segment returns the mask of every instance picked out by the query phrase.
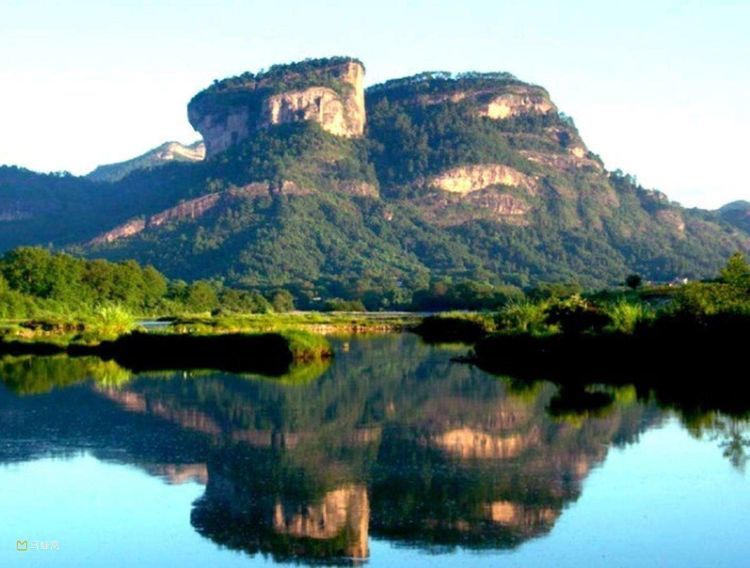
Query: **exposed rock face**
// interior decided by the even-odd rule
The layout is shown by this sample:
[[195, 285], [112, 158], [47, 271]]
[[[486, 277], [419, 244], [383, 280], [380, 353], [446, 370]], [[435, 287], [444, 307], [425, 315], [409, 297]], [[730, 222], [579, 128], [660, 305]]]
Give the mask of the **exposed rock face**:
[[411, 100], [419, 105], [437, 105], [447, 103], [467, 102], [476, 112], [480, 116], [484, 116], [494, 120], [500, 120], [517, 116], [534, 114], [540, 115], [552, 112], [557, 112], [557, 108], [551, 100], [548, 92], [541, 87], [514, 81], [501, 81], [496, 85], [488, 88], [483, 86], [476, 89], [449, 90], [441, 92], [420, 93]]
[[575, 147], [571, 149], [571, 154], [577, 158], [581, 159], [585, 156], [586, 152], [584, 148], [582, 147]]
[[658, 220], [682, 237], [684, 235], [686, 226], [683, 217], [679, 211], [671, 209], [665, 209], [658, 211], [656, 215]]
[[526, 215], [531, 209], [530, 205], [524, 200], [509, 194], [505, 194], [494, 191], [483, 191], [472, 194], [472, 202], [488, 210], [493, 213], [495, 217], [516, 217]]
[[115, 182], [121, 180], [133, 171], [157, 167], [173, 162], [195, 162], [202, 161], [205, 157], [205, 145], [200, 141], [187, 146], [176, 142], [167, 142], [135, 158], [122, 162], [99, 166], [85, 177], [95, 181]]
[[502, 185], [521, 188], [532, 194], [536, 193], [537, 183], [535, 179], [520, 172], [511, 167], [500, 164], [485, 164], [459, 167], [450, 169], [436, 176], [430, 181], [430, 185], [436, 188], [453, 193], [465, 194], [496, 185]]
[[[499, 221], [505, 224], [516, 225], [526, 225], [528, 221], [528, 214], [534, 209], [527, 201], [520, 197], [508, 193], [503, 190], [494, 188], [489, 188], [465, 194], [450, 193], [432, 194], [424, 197], [418, 202], [424, 218], [431, 223], [443, 227], [457, 226], [480, 218], [490, 220]], [[470, 205], [468, 209], [460, 205]]]
[[560, 511], [549, 507], [534, 507], [508, 501], [496, 501], [488, 505], [487, 509], [487, 513], [490, 520], [495, 523], [513, 527], [522, 530], [537, 530], [542, 526], [551, 526], [560, 515]]
[[352, 60], [327, 66], [324, 70], [341, 87], [336, 89], [324, 84], [316, 84], [316, 77], [312, 76], [308, 81], [296, 74], [290, 74], [289, 80], [296, 84], [300, 81], [312, 83], [302, 88], [277, 92], [269, 91], [269, 79], [262, 76], [253, 81], [248, 81], [226, 91], [211, 93], [210, 89], [194, 98], [188, 108], [189, 119], [194, 128], [200, 132], [206, 144], [207, 157], [211, 158], [250, 136], [256, 130], [274, 125], [304, 121], [318, 122], [323, 129], [335, 135], [346, 137], [358, 137], [363, 134], [365, 122], [364, 81], [364, 67], [358, 62]]
[[208, 475], [206, 463], [196, 463], [194, 464], [162, 464], [146, 465], [146, 469], [151, 473], [164, 478], [172, 485], [179, 485], [190, 482], [195, 482], [204, 485], [208, 483]]
[[206, 147], [206, 157], [210, 158], [226, 150], [238, 142], [247, 138], [251, 130], [250, 113], [248, 109], [238, 108], [231, 110], [222, 116], [210, 115], [201, 116], [191, 113], [189, 117], [192, 126], [202, 134]]
[[125, 238], [131, 237], [138, 234], [148, 227], [157, 227], [166, 223], [187, 219], [196, 219], [215, 207], [223, 195], [219, 193], [213, 193], [194, 199], [186, 201], [176, 206], [163, 211], [146, 219], [135, 219], [130, 221], [96, 237], [90, 241], [91, 245], [110, 243]]
[[25, 205], [19, 202], [7, 204], [0, 204], [0, 221], [16, 221], [29, 219], [33, 217], [33, 213], [26, 208]]
[[238, 188], [231, 188], [227, 191], [208, 194], [194, 199], [188, 200], [144, 219], [133, 219], [102, 234], [89, 241], [88, 245], [97, 245], [106, 244], [134, 236], [149, 228], [155, 228], [168, 223], [198, 219], [222, 204], [226, 205], [238, 199], [256, 197], [273, 194], [294, 195], [307, 195], [311, 191], [285, 179], [279, 186], [273, 186], [264, 182], [254, 182]]
[[324, 129], [333, 134], [346, 137], [359, 136], [363, 134], [365, 124], [364, 79], [364, 69], [359, 63], [351, 62], [341, 68], [340, 80], [351, 87], [348, 95], [342, 96], [331, 88], [321, 87], [312, 87], [304, 90], [278, 94], [265, 99], [260, 122], [261, 127], [305, 120], [317, 121]]
[[486, 116], [492, 119], [502, 119], [527, 114], [545, 114], [549, 112], [558, 112], [555, 106], [551, 101], [547, 93], [541, 88], [529, 86], [514, 85], [508, 87], [506, 92], [494, 97], [484, 106], [479, 111], [481, 116]]
[[202, 161], [205, 157], [205, 145], [201, 140], [188, 146], [185, 146], [177, 142], [168, 142], [157, 149], [156, 156], [161, 160], [166, 162], [171, 161]]
[[109, 387], [103, 387], [96, 390], [103, 396], [117, 403], [127, 410], [133, 412], [151, 414], [178, 425], [185, 429], [203, 433], [213, 436], [221, 434], [221, 428], [214, 419], [204, 412], [195, 408], [186, 408], [174, 407], [171, 403], [158, 400], [150, 400], [138, 393]]
[[571, 149], [569, 153], [549, 153], [526, 150], [518, 152], [523, 156], [530, 161], [545, 166], [553, 168], [559, 171], [572, 173], [582, 169], [591, 169], [602, 173], [604, 169], [600, 162], [593, 159], [588, 158], [585, 148], [577, 146]]
[[94, 245], [111, 243], [121, 239], [130, 237], [138, 234], [146, 228], [146, 221], [143, 219], [134, 219], [118, 226], [111, 230], [98, 236], [91, 240], [89, 244]]
[[151, 216], [148, 221], [149, 226], [156, 227], [172, 221], [198, 218], [214, 207], [220, 200], [222, 194], [214, 193], [190, 200], [168, 209], [158, 214]]
[[540, 444], [540, 433], [535, 428], [526, 434], [497, 435], [465, 427], [448, 431], [432, 437], [427, 444], [435, 446], [455, 457], [477, 459], [504, 459], [516, 457], [528, 448]]
[[355, 558], [366, 558], [368, 554], [368, 542], [370, 509], [366, 486], [350, 485], [326, 493], [321, 502], [293, 511], [287, 511], [280, 501], [275, 504], [273, 516], [273, 528], [275, 532], [298, 538], [325, 539], [333, 539], [346, 531], [352, 537], [345, 539], [346, 555]]

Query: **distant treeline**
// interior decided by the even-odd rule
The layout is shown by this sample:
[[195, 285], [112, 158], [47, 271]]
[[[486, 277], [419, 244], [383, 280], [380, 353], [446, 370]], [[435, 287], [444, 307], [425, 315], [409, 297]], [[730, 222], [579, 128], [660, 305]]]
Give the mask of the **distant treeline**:
[[[615, 337], [626, 343], [633, 338], [644, 339], [646, 344], [663, 342], [665, 337], [672, 341], [686, 334], [693, 339], [732, 337], [738, 329], [750, 329], [750, 265], [743, 254], [738, 252], [730, 257], [725, 266], [714, 279], [687, 283], [675, 286], [663, 285], [644, 285], [640, 276], [633, 274], [626, 277], [626, 287], [583, 293], [571, 286], [558, 285], [541, 287], [530, 291], [525, 297], [510, 299], [496, 310], [482, 313], [463, 313], [441, 314], [425, 319], [416, 331], [431, 341], [459, 340], [471, 343], [488, 335], [496, 336], [492, 345], [508, 344], [508, 338], [524, 337], [532, 341], [512, 344], [533, 349], [549, 350], [552, 344], [564, 350], [570, 346], [559, 338], [564, 337], [579, 346], [578, 339], [589, 337]], [[622, 343], [614, 343], [612, 348], [619, 349]], [[540, 342], [551, 338], [551, 344]]]
[[[104, 306], [117, 305], [135, 315], [172, 315], [203, 312], [226, 313], [253, 313], [286, 312], [299, 308], [329, 311], [361, 311], [385, 309], [428, 311], [461, 310], [492, 310], [527, 297], [523, 290], [514, 286], [494, 285], [466, 280], [441, 279], [415, 290], [404, 287], [380, 289], [370, 283], [359, 282], [363, 287], [358, 289], [331, 284], [329, 297], [310, 297], [306, 290], [269, 289], [253, 290], [228, 287], [215, 280], [197, 280], [190, 283], [177, 279], [170, 280], [151, 265], [143, 266], [132, 260], [118, 262], [84, 259], [35, 247], [18, 247], [0, 257], [0, 318], [21, 318], [47, 314], [85, 315]], [[581, 292], [579, 285], [544, 285], [529, 292], [533, 297], [563, 296]]]
[[750, 312], [750, 269], [743, 254], [734, 254], [716, 279], [679, 286], [642, 286], [640, 277], [632, 274], [626, 279], [628, 288], [586, 293], [578, 283], [550, 283], [528, 288], [467, 280], [439, 279], [414, 287], [403, 284], [380, 289], [372, 282], [360, 279], [354, 287], [331, 282], [326, 297], [311, 297], [310, 290], [296, 287], [284, 288], [241, 289], [226, 286], [219, 280], [197, 280], [190, 283], [177, 279], [169, 279], [152, 266], [142, 266], [132, 260], [120, 262], [85, 259], [36, 247], [19, 247], [0, 257], [0, 318], [27, 318], [42, 315], [87, 315], [109, 306], [117, 306], [136, 316], [174, 315], [211, 312], [215, 314], [287, 312], [296, 308], [329, 311], [405, 310], [434, 312], [456, 310], [497, 312], [504, 326], [521, 331], [546, 328], [549, 323], [563, 325], [572, 316], [596, 319], [596, 313], [604, 311], [616, 320], [627, 320], [626, 327], [635, 319], [650, 316], [652, 307], [668, 301], [669, 305], [691, 313]]
[[106, 306], [116, 305], [135, 315], [159, 315], [213, 311], [261, 313], [275, 311], [288, 311], [294, 309], [293, 297], [285, 290], [274, 291], [265, 296], [256, 291], [243, 290], [226, 287], [215, 281], [199, 280], [189, 284], [181, 280], [170, 280], [152, 266], [141, 266], [134, 261], [115, 262], [83, 259], [34, 247], [20, 247], [5, 254], [0, 260], [0, 318], [20, 318], [54, 314], [65, 315], [87, 315]]

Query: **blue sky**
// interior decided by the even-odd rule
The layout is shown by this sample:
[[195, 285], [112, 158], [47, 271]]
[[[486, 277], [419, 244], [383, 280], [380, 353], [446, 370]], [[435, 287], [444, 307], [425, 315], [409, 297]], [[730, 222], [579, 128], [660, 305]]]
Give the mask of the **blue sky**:
[[366, 63], [368, 84], [427, 70], [510, 71], [522, 79], [546, 86], [560, 109], [573, 117], [590, 149], [601, 155], [610, 169], [620, 168], [636, 175], [644, 185], [664, 190], [671, 198], [689, 206], [715, 207], [734, 199], [750, 199], [750, 188], [744, 173], [750, 128], [750, 1], [649, 0], [611, 1], [382, 1], [365, 3], [353, 1], [132, 1], [128, 2], [0, 0], [0, 161], [43, 171], [66, 170], [82, 174], [99, 164], [130, 158], [167, 140], [193, 141], [198, 137], [186, 120], [186, 105], [192, 95], [215, 79], [292, 60], [341, 54], [357, 56]]

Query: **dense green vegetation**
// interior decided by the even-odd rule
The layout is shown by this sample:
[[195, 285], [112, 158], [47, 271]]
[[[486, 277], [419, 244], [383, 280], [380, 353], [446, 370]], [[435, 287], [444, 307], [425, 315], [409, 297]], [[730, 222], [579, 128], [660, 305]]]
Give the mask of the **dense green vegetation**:
[[[658, 313], [686, 312], [702, 315], [729, 312], [743, 313], [748, 311], [748, 269], [743, 254], [734, 254], [715, 280], [691, 283], [676, 287], [632, 286], [639, 276], [628, 276], [630, 287], [608, 292], [581, 294], [582, 288], [576, 284], [545, 284], [524, 290], [515, 286], [485, 284], [472, 281], [434, 281], [428, 286], [413, 293], [405, 289], [378, 290], [372, 282], [359, 281], [360, 290], [333, 287], [337, 295], [317, 305], [322, 310], [358, 311], [388, 308], [435, 312], [451, 310], [492, 311], [497, 313], [495, 327], [513, 332], [549, 333], [557, 329], [581, 331], [607, 329], [630, 333], [639, 322], [651, 320]], [[284, 288], [270, 289], [265, 295], [256, 290], [229, 288], [216, 281], [198, 280], [189, 284], [181, 280], [169, 280], [152, 266], [142, 267], [133, 261], [86, 260], [33, 247], [23, 247], [9, 252], [0, 259], [0, 318], [23, 319], [48, 316], [97, 322], [100, 327], [123, 332], [133, 326], [134, 318], [212, 312], [217, 323], [236, 314], [284, 313], [295, 309], [295, 296]], [[308, 296], [302, 296], [307, 306], [316, 305]], [[342, 300], [342, 294], [363, 300]]]
[[631, 275], [625, 280], [630, 286], [596, 292], [582, 293], [580, 288], [565, 285], [543, 286], [530, 290], [519, 298], [509, 298], [499, 304], [499, 309], [476, 312], [444, 314], [426, 319], [416, 330], [427, 339], [435, 341], [449, 341], [460, 340], [473, 343], [480, 337], [493, 333], [506, 336], [525, 336], [543, 338], [557, 335], [570, 337], [615, 335], [653, 338], [653, 334], [668, 334], [671, 330], [679, 335], [681, 324], [686, 329], [704, 328], [704, 332], [724, 326], [750, 325], [750, 265], [742, 253], [734, 253], [715, 279], [692, 282], [677, 286], [641, 286], [639, 275]]
[[215, 81], [206, 91], [210, 93], [219, 93], [236, 89], [259, 88], [264, 88], [274, 92], [280, 92], [291, 90], [310, 85], [335, 86], [337, 77], [332, 71], [336, 67], [352, 62], [363, 66], [362, 62], [355, 58], [339, 56], [324, 58], [314, 58], [292, 63], [274, 65], [257, 73], [247, 72], [237, 76]]
[[[487, 370], [502, 374], [509, 373], [526, 380], [544, 377], [580, 394], [593, 383], [632, 384], [645, 395], [654, 391], [663, 400], [701, 414], [708, 408], [717, 408], [733, 414], [746, 414], [749, 385], [739, 378], [736, 360], [750, 331], [750, 265], [740, 252], [731, 257], [715, 280], [690, 283], [679, 287], [622, 292], [604, 292], [586, 297], [576, 295], [561, 299], [530, 302], [522, 306], [509, 305], [496, 316], [494, 333], [487, 335], [476, 343], [472, 360]], [[712, 384], [708, 389], [705, 382], [710, 375]]]
[[[557, 113], [524, 116], [502, 121], [491, 120], [476, 113], [477, 102], [473, 100], [466, 100], [451, 104], [420, 104], [405, 96], [403, 86], [392, 90], [384, 86], [368, 96], [368, 134], [372, 140], [372, 160], [377, 170], [380, 182], [390, 195], [407, 195], [415, 189], [414, 181], [458, 165], [502, 163], [525, 173], [535, 173], [539, 168], [518, 153], [521, 149], [557, 152], [565, 148], [577, 135]], [[468, 81], [466, 88], [478, 89], [490, 79], [461, 79], [453, 86], [457, 91]], [[549, 139], [545, 132], [555, 128], [567, 133], [564, 138], [556, 135]], [[510, 134], [524, 132], [525, 137], [516, 139]], [[421, 93], [421, 89], [410, 93], [411, 98]], [[494, 80], [491, 85], [498, 86]]]
[[441, 71], [433, 71], [420, 73], [412, 76], [389, 80], [373, 86], [368, 89], [368, 95], [376, 99], [381, 96], [397, 99], [405, 99], [410, 98], [417, 94], [445, 94], [470, 89], [482, 90], [493, 89], [508, 85], [525, 85], [512, 74], [507, 72], [491, 72], [481, 73], [475, 72], [453, 73]]
[[720, 208], [719, 213], [721, 217], [724, 221], [733, 225], [747, 232], [750, 232], [750, 202], [746, 201], [735, 201]]
[[175, 315], [182, 313], [196, 313], [213, 311], [217, 314], [282, 312], [294, 309], [293, 299], [283, 290], [277, 291], [268, 299], [257, 292], [224, 287], [214, 282], [198, 280], [189, 284], [180, 280], [170, 281], [152, 266], [142, 267], [133, 260], [115, 263], [104, 260], [88, 260], [33, 247], [21, 247], [5, 254], [0, 260], [0, 318], [28, 318], [40, 316], [56, 316], [96, 321], [101, 325], [126, 328], [135, 316]]

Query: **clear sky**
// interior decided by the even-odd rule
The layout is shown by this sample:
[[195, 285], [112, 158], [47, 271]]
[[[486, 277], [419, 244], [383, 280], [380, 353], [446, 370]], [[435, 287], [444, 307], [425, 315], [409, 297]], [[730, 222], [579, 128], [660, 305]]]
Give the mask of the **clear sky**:
[[750, 121], [750, 0], [572, 0], [336, 1], [314, 0], [210, 1], [0, 0], [0, 163], [15, 164], [42, 171], [68, 170], [80, 175], [100, 164], [128, 159], [168, 140], [193, 141], [199, 138], [186, 120], [186, 105], [193, 94], [217, 78], [310, 57], [351, 54], [365, 61], [368, 84], [427, 70], [466, 71], [510, 71], [522, 79], [545, 86], [561, 110], [573, 117], [590, 149], [602, 156], [609, 169], [620, 168], [637, 176], [644, 185], [664, 190], [671, 198], [689, 206], [716, 207], [733, 199], [750, 199], [746, 170]]

